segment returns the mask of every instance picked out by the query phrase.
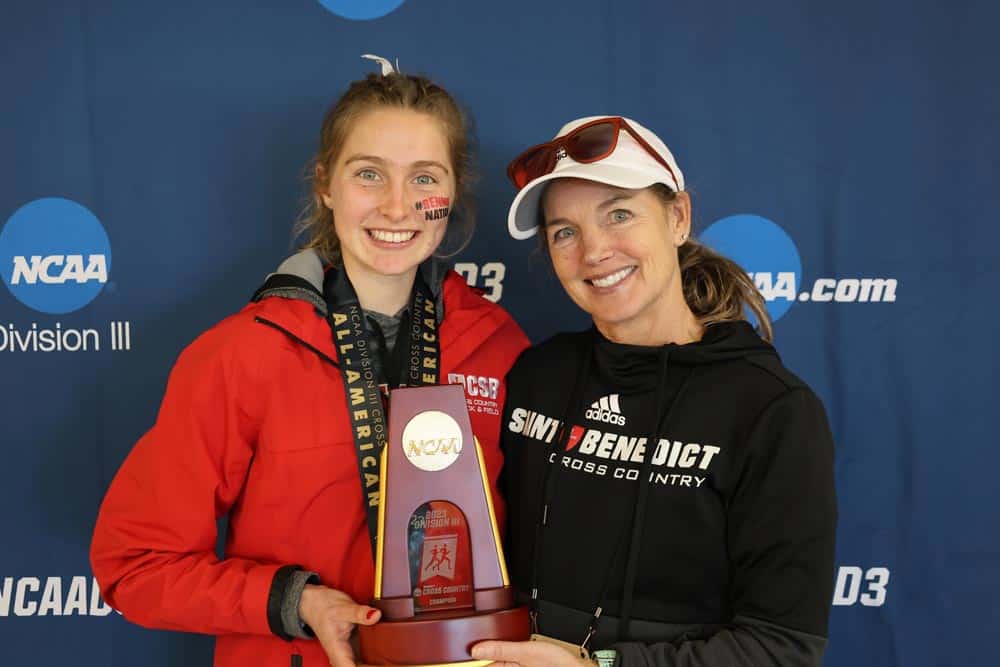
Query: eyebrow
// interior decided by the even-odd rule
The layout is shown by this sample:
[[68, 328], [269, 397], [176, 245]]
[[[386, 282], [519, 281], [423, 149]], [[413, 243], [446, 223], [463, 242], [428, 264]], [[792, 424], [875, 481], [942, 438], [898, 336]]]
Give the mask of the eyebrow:
[[614, 195], [597, 206], [598, 209], [605, 208], [618, 202], [632, 199], [635, 195], [634, 193], [622, 192]]
[[385, 161], [381, 158], [377, 156], [357, 154], [346, 159], [344, 162], [345, 165], [358, 161], [370, 161], [378, 163], [384, 163]]
[[[347, 158], [344, 162], [345, 165], [359, 161], [368, 161], [380, 164], [386, 164], [387, 161], [378, 156], [361, 154], [357, 154]], [[435, 167], [440, 169], [446, 174], [450, 174], [448, 168], [440, 162], [432, 160], [420, 160], [409, 165], [413, 168], [418, 168]]]
[[[633, 199], [637, 194], [629, 192], [623, 191], [602, 202], [597, 206], [597, 210], [608, 207], [618, 202]], [[542, 215], [542, 228], [561, 223], [569, 224], [569, 221], [562, 218], [557, 218], [550, 221], [544, 219], [544, 215]]]
[[431, 160], [422, 160], [414, 162], [411, 166], [416, 168], [427, 167], [435, 167], [440, 169], [446, 174], [450, 173], [447, 167], [443, 164], [439, 162]]

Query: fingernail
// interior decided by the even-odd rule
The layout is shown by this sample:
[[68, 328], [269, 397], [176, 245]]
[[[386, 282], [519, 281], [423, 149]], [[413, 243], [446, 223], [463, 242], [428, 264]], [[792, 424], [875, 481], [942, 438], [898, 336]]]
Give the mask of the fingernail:
[[366, 615], [366, 620], [371, 620], [372, 617], [377, 613], [377, 609], [372, 608], [371, 610], [370, 608]]

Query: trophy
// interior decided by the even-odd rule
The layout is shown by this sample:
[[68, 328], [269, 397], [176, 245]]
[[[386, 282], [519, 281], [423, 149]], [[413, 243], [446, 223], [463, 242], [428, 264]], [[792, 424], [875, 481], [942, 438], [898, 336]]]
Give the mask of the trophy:
[[390, 394], [389, 437], [382, 453], [373, 605], [382, 611], [381, 621], [372, 626], [358, 626], [361, 661], [372, 665], [466, 665], [486, 665], [492, 661], [472, 660], [470, 650], [475, 643], [489, 639], [520, 641], [529, 639], [528, 608], [515, 606], [509, 582], [481, 449], [472, 432], [463, 389], [458, 384], [396, 389]]

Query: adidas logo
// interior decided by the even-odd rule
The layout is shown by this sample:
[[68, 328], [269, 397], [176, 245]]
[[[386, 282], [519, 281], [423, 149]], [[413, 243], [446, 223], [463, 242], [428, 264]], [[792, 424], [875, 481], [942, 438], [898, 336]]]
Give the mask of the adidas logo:
[[626, 422], [625, 418], [621, 413], [619, 395], [616, 393], [607, 395], [592, 403], [590, 408], [585, 413], [586, 418], [607, 423], [624, 426]]

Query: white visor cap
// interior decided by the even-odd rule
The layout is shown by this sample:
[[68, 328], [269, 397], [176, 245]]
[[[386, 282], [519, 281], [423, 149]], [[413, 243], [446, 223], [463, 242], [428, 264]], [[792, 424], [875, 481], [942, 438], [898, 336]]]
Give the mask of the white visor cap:
[[[535, 235], [539, 227], [540, 199], [545, 189], [544, 183], [559, 178], [578, 178], [627, 189], [642, 189], [660, 182], [676, 192], [684, 190], [684, 177], [670, 150], [654, 133], [631, 119], [624, 118], [625, 122], [643, 138], [670, 166], [669, 170], [658, 161], [624, 129], [620, 131], [615, 150], [607, 157], [599, 161], [590, 163], [579, 163], [567, 155], [558, 158], [552, 171], [531, 181], [520, 190], [511, 204], [508, 216], [508, 231], [514, 239], [523, 240]], [[604, 118], [617, 118], [614, 116], [590, 116], [571, 121], [560, 129], [554, 139], [561, 137], [587, 123]]]

